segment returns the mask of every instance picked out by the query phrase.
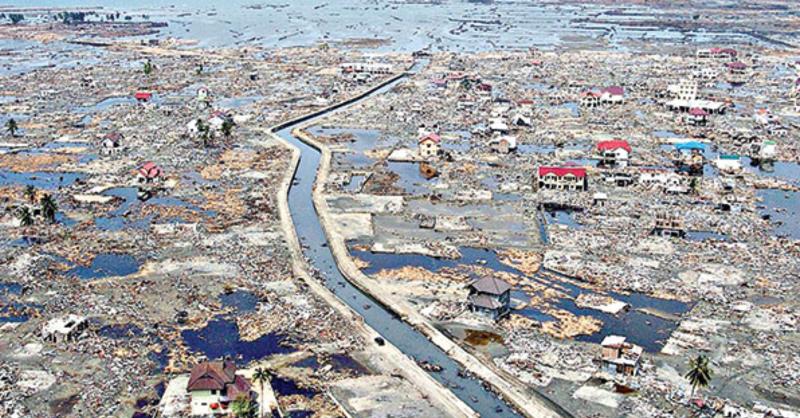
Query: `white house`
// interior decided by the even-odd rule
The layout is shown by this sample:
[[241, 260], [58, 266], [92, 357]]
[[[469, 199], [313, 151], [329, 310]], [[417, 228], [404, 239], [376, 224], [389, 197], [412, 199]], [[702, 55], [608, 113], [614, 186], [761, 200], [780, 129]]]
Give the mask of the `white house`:
[[78, 315], [70, 314], [64, 317], [52, 319], [45, 324], [42, 329], [42, 338], [46, 341], [56, 343], [75, 340], [88, 326], [88, 322], [86, 318]]
[[197, 93], [197, 101], [206, 103], [210, 98], [211, 94], [210, 95], [210, 90], [206, 87], [202, 87], [198, 88]]
[[722, 173], [729, 174], [734, 174], [740, 172], [742, 168], [741, 163], [740, 157], [737, 155], [722, 155], [721, 153], [715, 161], [715, 165]]
[[504, 122], [502, 118], [495, 118], [490, 121], [489, 129], [494, 132], [500, 133], [501, 134], [505, 134], [509, 132], [509, 126]]
[[114, 132], [105, 135], [102, 140], [100, 144], [100, 149], [99, 151], [101, 155], [113, 155], [117, 153], [122, 149], [121, 145], [121, 141], [123, 137], [120, 133]]
[[351, 62], [349, 63], [341, 63], [340, 68], [343, 73], [349, 73], [354, 72], [358, 73], [381, 74], [389, 74], [392, 70], [392, 66], [389, 64], [369, 62]]
[[506, 135], [493, 138], [489, 141], [489, 146], [492, 150], [496, 152], [505, 154], [509, 153], [517, 148], [517, 139], [515, 136]]
[[602, 141], [597, 144], [597, 149], [600, 155], [602, 165], [614, 165], [622, 167], [627, 166], [630, 154], [632, 149], [626, 140], [615, 139], [615, 140]]
[[696, 100], [698, 96], [698, 85], [695, 81], [687, 79], [682, 79], [679, 83], [670, 85], [667, 87], [667, 91], [670, 96], [681, 100], [688, 101]]
[[617, 86], [612, 86], [601, 90], [600, 95], [600, 102], [610, 104], [619, 104], [624, 103], [624, 88]]
[[206, 416], [226, 413], [229, 409], [230, 403], [240, 396], [251, 398], [251, 385], [248, 379], [236, 374], [236, 365], [231, 361], [214, 361], [200, 363], [193, 368], [187, 385], [187, 391], [191, 399], [191, 416]]
[[432, 132], [427, 134], [420, 137], [418, 141], [418, 146], [419, 156], [425, 159], [434, 158], [438, 156], [440, 152], [440, 148], [441, 138], [437, 133]]

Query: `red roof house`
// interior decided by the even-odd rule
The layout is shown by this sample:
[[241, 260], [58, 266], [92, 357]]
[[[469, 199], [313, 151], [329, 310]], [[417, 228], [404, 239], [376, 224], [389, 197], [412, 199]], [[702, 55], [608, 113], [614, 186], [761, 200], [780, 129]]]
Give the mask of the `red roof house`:
[[740, 61], [736, 61], [734, 62], [726, 63], [725, 65], [731, 70], [743, 70], [747, 68], [746, 64]]
[[586, 168], [569, 166], [556, 167], [550, 166], [542, 166], [537, 169], [538, 177], [537, 181], [539, 189], [552, 189], [559, 190], [582, 191], [587, 189], [588, 185]]
[[571, 175], [578, 178], [586, 178], [586, 169], [581, 167], [562, 167], [546, 166], [542, 166], [538, 168], [538, 174], [541, 178], [551, 173], [558, 177], [564, 177], [568, 175]]
[[187, 391], [192, 395], [192, 410], [199, 409], [204, 414], [209, 411], [201, 410], [207, 407], [213, 410], [221, 408], [226, 409], [229, 402], [241, 396], [249, 398], [251, 393], [251, 384], [247, 378], [236, 374], [236, 365], [231, 361], [214, 361], [201, 363], [193, 368], [187, 385]]
[[627, 141], [619, 139], [612, 140], [602, 141], [597, 144], [597, 149], [602, 152], [605, 151], [613, 151], [619, 149], [625, 149], [629, 154], [632, 150], [631, 146], [629, 145]]
[[433, 132], [427, 134], [420, 137], [418, 143], [422, 143], [429, 140], [434, 142], [438, 144], [441, 142], [441, 137], [437, 134]]
[[697, 107], [694, 107], [689, 109], [688, 113], [692, 116], [697, 117], [703, 117], [708, 116], [708, 112], [701, 108]]
[[138, 172], [140, 176], [147, 180], [153, 180], [161, 176], [163, 173], [162, 169], [152, 162], [147, 162], [139, 168]]
[[607, 93], [614, 96], [623, 96], [624, 94], [624, 88], [619, 86], [612, 86], [606, 88], [601, 91], [601, 93]]
[[187, 391], [206, 390], [221, 390], [225, 389], [226, 384], [234, 382], [236, 367], [232, 361], [217, 361], [215, 362], [204, 362], [199, 364], [193, 368], [187, 386]]
[[134, 97], [137, 101], [144, 102], [149, 101], [152, 97], [152, 93], [148, 92], [140, 91], [135, 93]]

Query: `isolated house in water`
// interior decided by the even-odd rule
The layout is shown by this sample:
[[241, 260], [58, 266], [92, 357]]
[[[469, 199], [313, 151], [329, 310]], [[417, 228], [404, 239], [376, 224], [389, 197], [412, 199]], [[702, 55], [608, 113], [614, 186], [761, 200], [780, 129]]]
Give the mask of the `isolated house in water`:
[[251, 383], [242, 376], [236, 375], [236, 365], [231, 361], [214, 361], [200, 363], [193, 368], [187, 385], [187, 390], [191, 399], [191, 415], [203, 415], [226, 414], [231, 402], [240, 396], [251, 398]]
[[470, 293], [468, 298], [471, 310], [477, 313], [483, 314], [495, 320], [503, 317], [510, 312], [510, 294], [511, 286], [502, 280], [491, 277], [485, 277], [470, 284], [469, 289]]

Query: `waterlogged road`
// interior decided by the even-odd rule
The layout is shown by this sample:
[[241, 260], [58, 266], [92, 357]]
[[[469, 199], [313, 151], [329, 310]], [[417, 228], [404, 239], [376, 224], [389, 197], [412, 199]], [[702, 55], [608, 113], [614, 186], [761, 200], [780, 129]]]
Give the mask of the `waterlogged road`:
[[[292, 186], [289, 191], [288, 201], [293, 221], [305, 255], [310, 261], [311, 265], [321, 273], [327, 287], [364, 318], [365, 322], [404, 353], [417, 361], [425, 361], [442, 366], [442, 371], [430, 374], [437, 380], [451, 389], [453, 393], [483, 417], [520, 417], [507, 404], [485, 388], [479, 380], [459, 376], [460, 366], [419, 332], [384, 308], [378, 303], [349, 282], [338, 269], [333, 255], [327, 243], [327, 239], [314, 207], [312, 196], [313, 188], [321, 158], [321, 152], [292, 135], [291, 130], [298, 125], [323, 117], [328, 113], [281, 127], [277, 134], [300, 150], [301, 156]], [[402, 80], [401, 78], [362, 98], [338, 109], [347, 107], [389, 90]]]

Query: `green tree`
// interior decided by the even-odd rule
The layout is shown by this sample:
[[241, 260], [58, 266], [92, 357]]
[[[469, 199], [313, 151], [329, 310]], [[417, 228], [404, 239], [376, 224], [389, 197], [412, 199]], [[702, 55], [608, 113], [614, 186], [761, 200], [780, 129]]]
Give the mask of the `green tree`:
[[697, 178], [693, 176], [690, 182], [690, 188], [693, 193], [697, 194], [699, 190], [699, 182]]
[[689, 370], [684, 377], [691, 383], [692, 387], [691, 397], [694, 397], [695, 392], [698, 387], [703, 388], [708, 386], [712, 378], [712, 371], [709, 366], [708, 358], [702, 355], [698, 355], [695, 359], [690, 359], [689, 364]]
[[31, 204], [34, 204], [36, 199], [36, 190], [34, 186], [32, 185], [28, 185], [25, 189], [24, 194]]
[[47, 220], [51, 223], [55, 223], [56, 219], [56, 214], [58, 210], [57, 205], [50, 194], [45, 194], [40, 200], [40, 204], [43, 216]]
[[260, 367], [256, 368], [252, 376], [253, 381], [259, 385], [260, 395], [260, 402], [259, 406], [260, 412], [259, 416], [263, 418], [264, 414], [264, 407], [265, 399], [264, 392], [265, 384], [270, 382], [271, 378], [270, 371]]
[[204, 67], [202, 63], [200, 64], [198, 64], [196, 68], [196, 75], [200, 75], [203, 73], [204, 69]]
[[206, 148], [209, 146], [210, 134], [210, 126], [204, 123], [202, 119], [198, 118], [196, 122], [196, 129], [198, 134], [201, 138], [203, 142], [203, 147]]
[[21, 226], [25, 226], [25, 227], [33, 225], [34, 221], [33, 217], [30, 211], [27, 207], [23, 207], [18, 210], [17, 217], [20, 222]]
[[153, 73], [154, 67], [151, 61], [148, 59], [144, 64], [143, 70], [145, 75], [149, 75]]
[[18, 130], [18, 125], [15, 119], [12, 118], [7, 121], [5, 126], [7, 130], [12, 137], [16, 136], [16, 134]]
[[241, 394], [231, 403], [231, 409], [235, 417], [240, 418], [252, 418], [256, 416], [256, 411], [252, 401], [246, 396]]
[[221, 127], [221, 131], [225, 137], [230, 137], [231, 135], [234, 124], [231, 120], [227, 119], [222, 123]]

